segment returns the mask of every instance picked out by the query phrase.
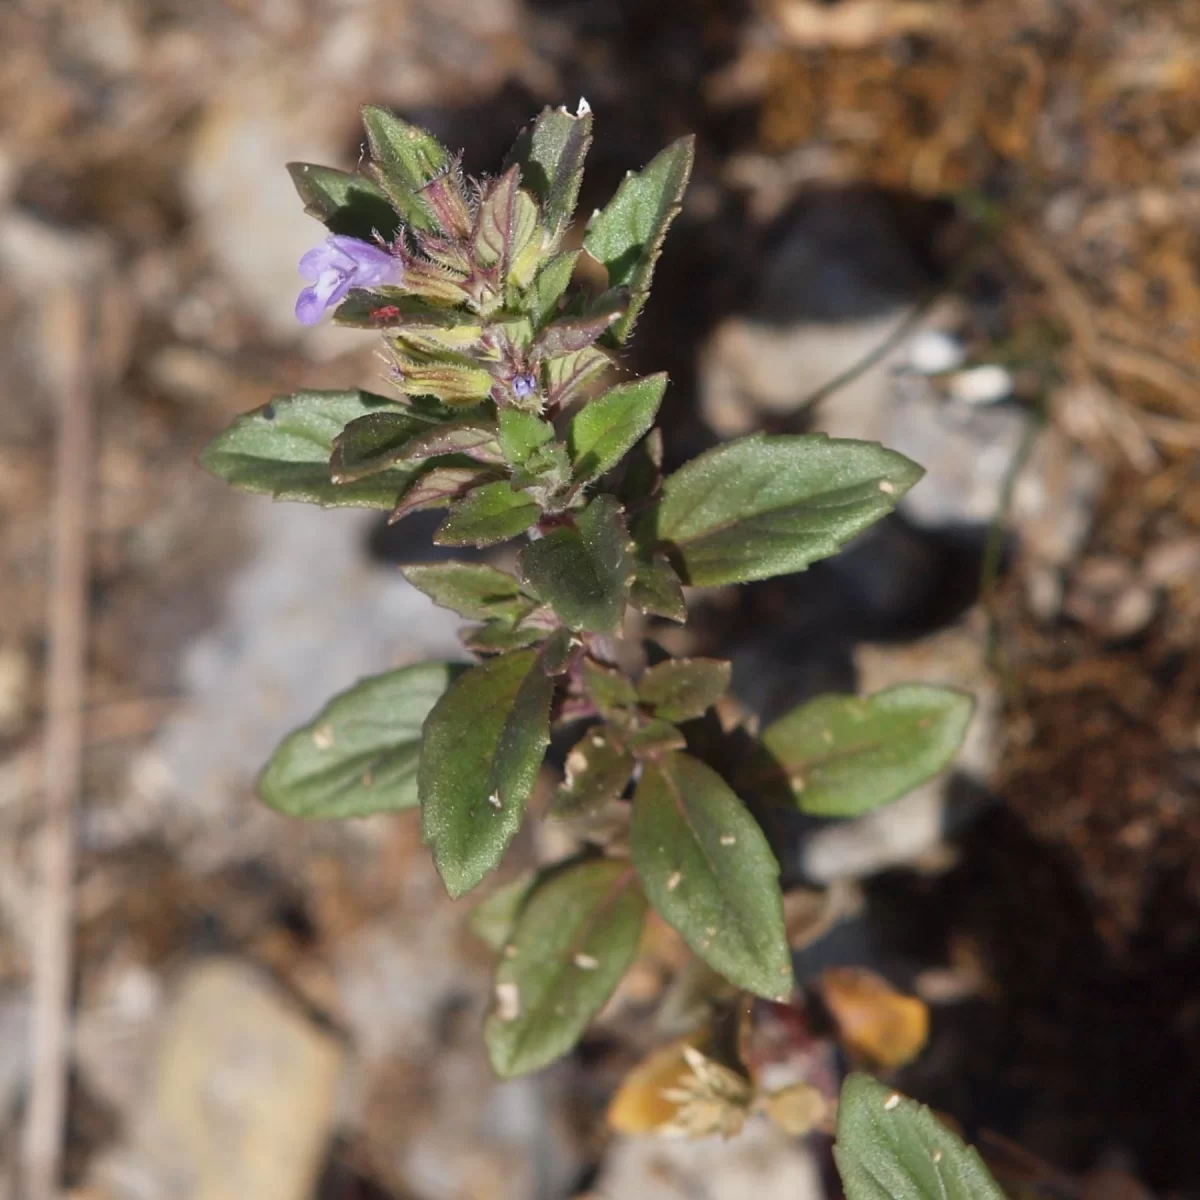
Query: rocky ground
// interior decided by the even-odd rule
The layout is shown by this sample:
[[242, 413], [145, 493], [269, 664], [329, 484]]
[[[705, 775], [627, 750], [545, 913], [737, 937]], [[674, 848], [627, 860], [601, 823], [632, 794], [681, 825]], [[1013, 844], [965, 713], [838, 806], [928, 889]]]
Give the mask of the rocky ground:
[[[534, 1079], [498, 1084], [487, 1069], [477, 1028], [488, 1001], [489, 957], [440, 888], [410, 818], [300, 827], [256, 806], [252, 775], [280, 735], [351, 679], [389, 665], [455, 653], [456, 620], [408, 588], [392, 564], [428, 553], [427, 530], [236, 496], [195, 467], [196, 451], [236, 413], [295, 387], [375, 385], [370, 339], [294, 323], [295, 262], [316, 238], [281, 166], [291, 158], [352, 166], [359, 154], [358, 105], [377, 101], [427, 125], [483, 172], [539, 106], [587, 97], [598, 117], [584, 213], [672, 135], [698, 132], [698, 168], [631, 357], [672, 373], [664, 429], [671, 461], [745, 430], [813, 428], [885, 441], [930, 470], [898, 515], [844, 554], [802, 575], [701, 598], [695, 623], [673, 646], [732, 656], [739, 699], [765, 718], [816, 692], [920, 677], [970, 689], [980, 710], [957, 772], [864, 822], [793, 829], [792, 882], [851, 888], [858, 897], [835, 932], [804, 950], [806, 969], [867, 964], [930, 1004], [931, 1042], [898, 1083], [952, 1115], [1002, 1164], [1010, 1191], [1035, 1182], [1074, 1197], [1112, 1186], [1180, 1196], [1200, 1193], [1191, 1126], [1200, 1096], [1200, 346], [1200, 6], [1099, 0], [994, 0], [526, 3], [491, 0], [11, 0], [0, 7], [0, 1048], [0, 1198], [25, 1107], [41, 752], [58, 329], [49, 296], [64, 283], [92, 296], [98, 322], [90, 364], [100, 420], [91, 500], [91, 599], [68, 1174], [76, 1200], [380, 1198], [820, 1196], [828, 1185], [827, 1150], [754, 1122], [738, 1140], [689, 1145], [608, 1133], [602, 1114], [623, 1070], [646, 1048], [645, 1011], [669, 980], [671, 959], [643, 971], [576, 1057]], [[512, 867], [555, 851], [527, 839]]]

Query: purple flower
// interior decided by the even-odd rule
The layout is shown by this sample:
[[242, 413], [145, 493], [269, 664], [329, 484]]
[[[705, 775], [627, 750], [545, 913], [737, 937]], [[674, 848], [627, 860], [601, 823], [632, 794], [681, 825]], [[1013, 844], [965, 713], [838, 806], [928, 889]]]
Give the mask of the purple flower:
[[307, 252], [299, 261], [299, 273], [312, 284], [300, 292], [295, 309], [298, 320], [306, 325], [316, 324], [326, 309], [339, 303], [351, 288], [401, 283], [403, 279], [403, 263], [380, 247], [349, 236], [332, 235], [321, 245]]
[[529, 397], [536, 390], [537, 382], [533, 374], [516, 375], [512, 381], [511, 388], [513, 396], [520, 400]]

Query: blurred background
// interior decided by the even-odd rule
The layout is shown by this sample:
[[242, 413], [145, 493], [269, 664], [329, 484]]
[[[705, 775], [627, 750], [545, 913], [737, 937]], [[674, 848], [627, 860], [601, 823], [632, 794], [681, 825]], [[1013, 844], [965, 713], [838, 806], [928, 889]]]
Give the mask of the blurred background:
[[[803, 938], [804, 979], [839, 964], [870, 967], [929, 1006], [929, 1044], [894, 1080], [982, 1141], [1010, 1191], [1076, 1198], [1200, 1195], [1200, 402], [1200, 3], [1168, 0], [2, 0], [0, 26], [0, 1197], [10, 1200], [30, 1087], [31, 974], [41, 953], [38, 836], [42, 821], [57, 415], [64, 396], [87, 397], [96, 425], [86, 497], [90, 565], [65, 1177], [74, 1200], [556, 1200], [574, 1196], [795, 1200], [833, 1194], [827, 1138], [793, 1139], [759, 1119], [731, 1142], [680, 1143], [611, 1132], [603, 1113], [622, 1075], [656, 1043], [652, 1014], [682, 959], [660, 936], [573, 1058], [530, 1080], [495, 1082], [478, 1031], [488, 1000], [489, 955], [439, 886], [411, 816], [311, 827], [277, 817], [251, 800], [252, 777], [280, 736], [363, 673], [457, 651], [456, 619], [407, 587], [394, 563], [428, 554], [428, 528], [241, 497], [196, 467], [197, 451], [236, 414], [296, 387], [380, 386], [370, 335], [295, 324], [296, 261], [323, 233], [302, 211], [282, 164], [293, 158], [352, 168], [362, 153], [358, 106], [378, 102], [429, 128], [483, 174], [542, 105], [590, 101], [597, 129], [580, 211], [587, 213], [673, 136], [698, 134], [697, 168], [628, 364], [672, 374], [663, 422], [670, 462], [750, 429], [808, 430], [883, 441], [929, 469], [900, 512], [840, 557], [794, 577], [696, 598], [688, 631], [660, 634], [672, 649], [732, 656], [738, 699], [765, 719], [816, 693], [922, 678], [970, 689], [980, 707], [953, 774], [865, 821], [798, 828], [785, 875], [808, 896], [839, 896], [831, 933]], [[559, 854], [552, 832], [519, 842], [510, 869]], [[81, 298], [93, 331], [83, 342], [71, 317]]]

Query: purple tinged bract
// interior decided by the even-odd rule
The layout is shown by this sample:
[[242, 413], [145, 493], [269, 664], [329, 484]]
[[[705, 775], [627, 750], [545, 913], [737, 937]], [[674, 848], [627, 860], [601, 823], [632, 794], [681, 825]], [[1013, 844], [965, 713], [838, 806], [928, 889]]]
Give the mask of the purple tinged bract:
[[295, 310], [298, 320], [305, 325], [317, 324], [326, 309], [338, 304], [351, 288], [385, 285], [399, 285], [403, 280], [403, 263], [383, 248], [350, 236], [330, 235], [325, 243], [307, 252], [299, 262], [299, 273], [312, 284], [300, 291]]

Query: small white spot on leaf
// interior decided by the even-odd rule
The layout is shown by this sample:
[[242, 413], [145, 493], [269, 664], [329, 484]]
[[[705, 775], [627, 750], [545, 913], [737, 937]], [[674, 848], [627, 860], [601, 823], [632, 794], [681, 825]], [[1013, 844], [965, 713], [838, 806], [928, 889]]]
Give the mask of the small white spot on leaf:
[[891, 1111], [898, 1107], [901, 1101], [901, 1096], [897, 1093], [893, 1092], [886, 1099], [883, 1106], [886, 1111]]
[[589, 971], [597, 969], [599, 965], [599, 960], [590, 955], [579, 953], [574, 958], [574, 963], [579, 969]]
[[312, 733], [312, 741], [315, 747], [320, 750], [329, 750], [334, 744], [335, 739], [332, 727], [327, 724], [323, 724], [315, 729]]
[[512, 1021], [517, 1019], [520, 1014], [520, 993], [517, 984], [509, 982], [496, 983], [495, 992], [497, 1016], [503, 1021]]
[[499, 791], [497, 790], [488, 797], [488, 801], [495, 809], [502, 809], [502, 802]]
[[666, 882], [666, 887], [669, 892], [673, 892], [678, 886], [682, 878], [681, 872], [675, 870], [668, 878]]
[[880, 480], [877, 485], [880, 492], [886, 495], [894, 495], [896, 490], [894, 485], [888, 480]]
[[722, 846], [731, 846], [736, 844], [736, 836], [731, 834], [722, 834], [719, 840]]

